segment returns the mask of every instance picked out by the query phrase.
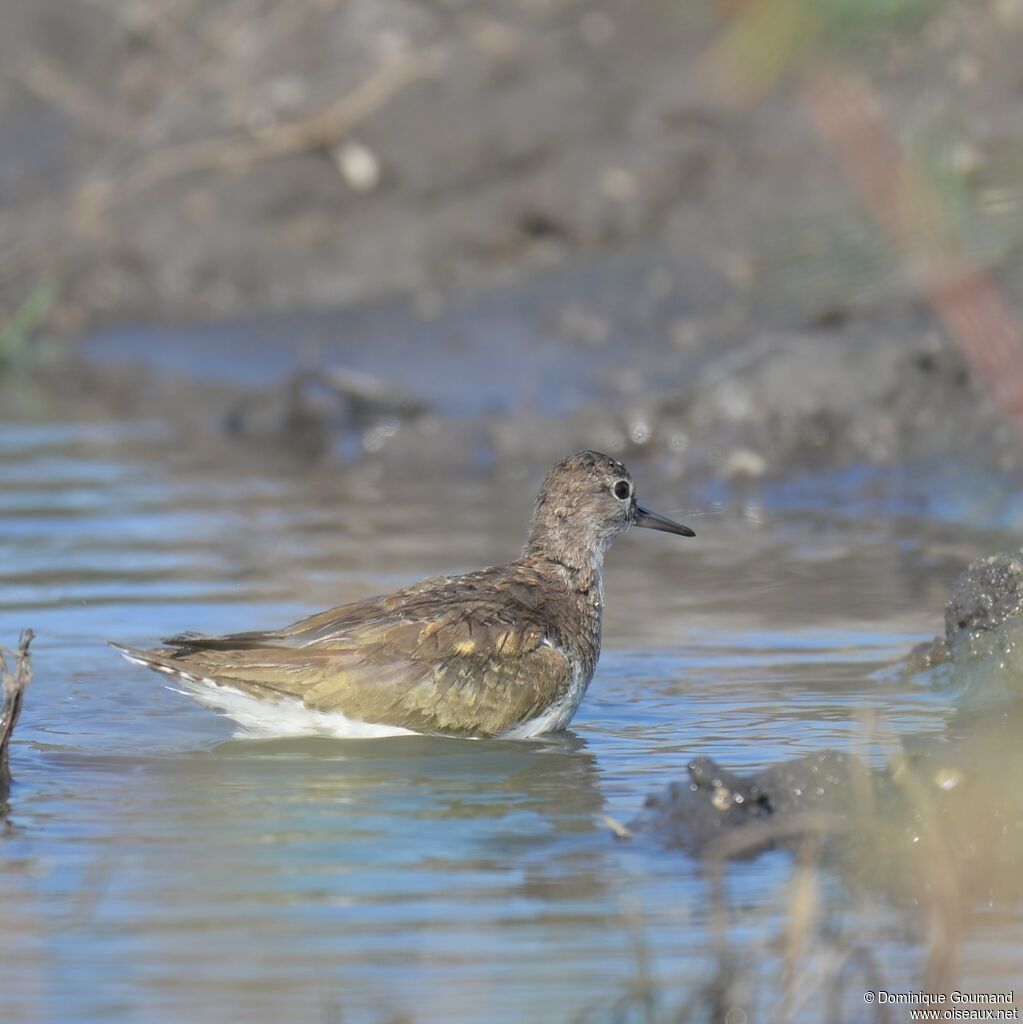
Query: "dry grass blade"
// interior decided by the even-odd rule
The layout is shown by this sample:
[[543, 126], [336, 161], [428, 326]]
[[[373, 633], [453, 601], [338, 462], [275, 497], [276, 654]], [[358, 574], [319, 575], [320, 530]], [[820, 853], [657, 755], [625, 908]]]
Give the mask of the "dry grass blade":
[[614, 837], [618, 839], [630, 839], [634, 838], [635, 833], [627, 826], [617, 819], [609, 815], [603, 814], [595, 815], [595, 820], [598, 825], [609, 830]]
[[[703, 1000], [713, 1005], [712, 1020], [726, 1020], [730, 1007], [753, 1001], [752, 993], [744, 1001], [743, 990], [751, 981], [739, 968], [741, 957], [731, 939], [729, 906], [726, 888], [726, 867], [732, 859], [760, 851], [778, 843], [806, 842], [810, 846], [804, 849], [800, 871], [805, 875], [796, 884], [806, 885], [812, 874], [811, 862], [819, 856], [819, 843], [823, 838], [848, 832], [853, 826], [849, 821], [838, 816], [808, 813], [794, 815], [786, 820], [754, 823], [725, 834], [704, 849], [703, 870], [708, 889], [708, 922], [718, 965], [717, 974], [704, 991]], [[803, 900], [801, 906], [791, 905], [787, 933], [784, 937], [788, 988], [786, 1006], [792, 1007], [799, 947], [806, 947], [811, 940], [812, 916], [816, 909]], [[786, 1011], [785, 1020], [791, 1015]]]
[[[8, 748], [10, 740], [21, 712], [24, 692], [32, 678], [32, 672], [29, 648], [34, 636], [30, 629], [25, 629], [21, 633], [16, 651], [0, 648], [0, 670], [2, 674], [3, 708], [0, 718], [0, 800], [6, 799], [11, 783]], [[7, 658], [9, 654], [13, 659], [13, 670], [9, 670]]]

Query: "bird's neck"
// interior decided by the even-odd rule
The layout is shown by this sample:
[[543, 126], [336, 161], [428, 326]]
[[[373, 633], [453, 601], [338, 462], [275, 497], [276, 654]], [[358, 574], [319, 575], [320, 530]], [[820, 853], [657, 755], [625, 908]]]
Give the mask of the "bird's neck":
[[523, 553], [523, 558], [547, 566], [556, 575], [563, 578], [571, 590], [581, 593], [592, 593], [602, 605], [603, 579], [603, 568], [605, 545], [601, 543], [579, 543], [579, 537], [566, 538], [558, 532], [534, 530]]

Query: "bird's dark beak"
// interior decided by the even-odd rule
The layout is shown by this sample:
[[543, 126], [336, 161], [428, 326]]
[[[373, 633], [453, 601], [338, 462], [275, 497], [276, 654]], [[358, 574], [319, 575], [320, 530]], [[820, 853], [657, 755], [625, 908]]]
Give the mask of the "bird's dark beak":
[[657, 513], [651, 511], [636, 503], [634, 514], [634, 522], [637, 527], [647, 528], [693, 538], [695, 534], [692, 529]]

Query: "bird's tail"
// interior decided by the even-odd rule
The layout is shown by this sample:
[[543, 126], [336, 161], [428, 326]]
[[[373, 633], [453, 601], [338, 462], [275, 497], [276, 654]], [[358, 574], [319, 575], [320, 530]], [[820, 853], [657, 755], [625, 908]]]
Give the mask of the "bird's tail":
[[215, 680], [194, 673], [185, 665], [173, 658], [169, 651], [160, 649], [141, 650], [107, 640], [108, 645], [117, 651], [130, 663], [146, 667], [163, 674], [176, 676], [188, 682], [200, 684], [215, 685]]

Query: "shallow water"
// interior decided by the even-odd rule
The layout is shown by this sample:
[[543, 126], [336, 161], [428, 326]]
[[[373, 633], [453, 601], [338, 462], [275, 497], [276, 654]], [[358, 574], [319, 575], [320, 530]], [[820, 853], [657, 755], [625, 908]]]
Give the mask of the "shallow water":
[[[605, 654], [570, 733], [531, 743], [461, 741], [416, 737], [366, 741], [245, 739], [233, 725], [166, 687], [161, 677], [124, 664], [102, 640], [141, 644], [186, 629], [220, 631], [274, 624], [419, 577], [505, 559], [518, 551], [536, 480], [390, 481], [354, 466], [278, 474], [191, 455], [154, 423], [6, 425], [0, 433], [0, 627], [8, 643], [22, 625], [36, 629], [35, 678], [13, 752], [16, 783], [0, 858], [0, 989], [9, 1021], [388, 1020], [455, 1022], [602, 1019], [644, 971], [679, 1000], [706, 982], [714, 967], [706, 884], [698, 864], [646, 841], [614, 839], [598, 816], [626, 820], [700, 754], [743, 772], [827, 746], [864, 751], [877, 762], [901, 735], [920, 741], [944, 732], [953, 712], [941, 691], [875, 678], [874, 671], [938, 627], [946, 586], [971, 554], [998, 544], [942, 517], [849, 518], [804, 507], [710, 509], [693, 518], [691, 500], [637, 474], [641, 496], [667, 514], [691, 515], [696, 541], [646, 534], [624, 538], [609, 559]], [[789, 856], [777, 852], [732, 868], [730, 890], [736, 936], [768, 975], [792, 866]], [[1001, 906], [968, 928], [961, 985], [1000, 991], [1019, 981], [1020, 964], [1005, 950], [1023, 931], [1019, 908]], [[916, 986], [922, 953], [912, 926], [879, 898], [851, 911], [892, 988]], [[821, 1020], [819, 996], [798, 1019]], [[850, 1007], [861, 1007], [862, 987], [850, 986]]]

